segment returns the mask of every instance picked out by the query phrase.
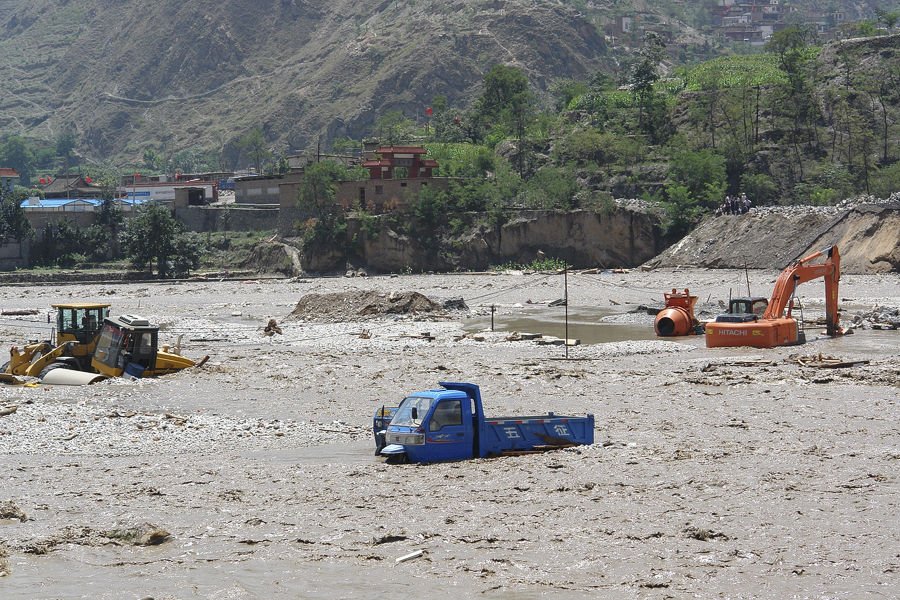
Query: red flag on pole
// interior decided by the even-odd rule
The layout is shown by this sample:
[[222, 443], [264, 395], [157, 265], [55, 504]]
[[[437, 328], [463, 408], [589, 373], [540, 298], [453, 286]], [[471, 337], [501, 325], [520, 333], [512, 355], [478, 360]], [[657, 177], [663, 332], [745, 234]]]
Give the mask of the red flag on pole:
[[432, 113], [432, 109], [431, 107], [427, 107], [426, 110], [426, 114], [431, 115]]

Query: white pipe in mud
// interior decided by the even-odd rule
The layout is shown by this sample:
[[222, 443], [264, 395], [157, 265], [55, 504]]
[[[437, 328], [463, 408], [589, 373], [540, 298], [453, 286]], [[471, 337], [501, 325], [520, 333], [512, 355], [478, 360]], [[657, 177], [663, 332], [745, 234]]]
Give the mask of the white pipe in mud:
[[84, 372], [61, 368], [56, 368], [47, 373], [45, 377], [41, 379], [41, 384], [58, 385], [71, 385], [75, 386], [82, 385], [90, 385], [106, 379], [105, 375]]

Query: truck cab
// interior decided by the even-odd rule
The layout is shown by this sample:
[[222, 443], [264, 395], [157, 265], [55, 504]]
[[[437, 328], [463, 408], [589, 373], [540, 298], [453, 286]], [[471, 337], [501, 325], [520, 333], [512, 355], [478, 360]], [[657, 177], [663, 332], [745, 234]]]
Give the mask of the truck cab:
[[395, 412], [385, 435], [386, 447], [380, 452], [387, 456], [405, 454], [407, 459], [412, 462], [454, 460], [473, 457], [474, 431], [472, 406], [473, 400], [462, 390], [434, 389], [416, 393], [405, 398]]

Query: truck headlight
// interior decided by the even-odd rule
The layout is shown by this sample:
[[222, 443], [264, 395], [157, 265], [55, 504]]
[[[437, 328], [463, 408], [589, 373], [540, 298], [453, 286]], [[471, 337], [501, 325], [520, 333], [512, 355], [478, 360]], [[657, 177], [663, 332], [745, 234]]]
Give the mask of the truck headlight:
[[424, 445], [425, 441], [425, 436], [421, 433], [408, 433], [388, 432], [386, 435], [386, 442], [389, 444], [412, 445]]

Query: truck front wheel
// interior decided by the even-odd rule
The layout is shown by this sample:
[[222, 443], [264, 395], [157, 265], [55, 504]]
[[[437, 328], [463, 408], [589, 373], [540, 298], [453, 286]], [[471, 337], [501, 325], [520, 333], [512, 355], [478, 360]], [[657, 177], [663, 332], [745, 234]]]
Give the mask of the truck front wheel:
[[409, 459], [406, 453], [392, 454], [387, 456], [386, 463], [394, 465], [399, 464], [405, 464], [409, 463]]

